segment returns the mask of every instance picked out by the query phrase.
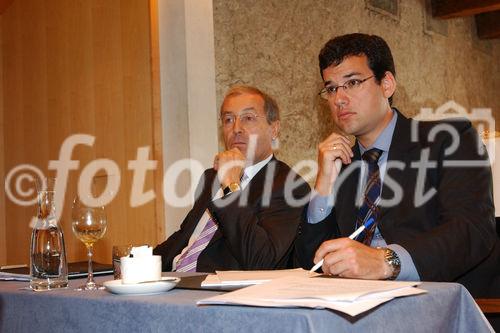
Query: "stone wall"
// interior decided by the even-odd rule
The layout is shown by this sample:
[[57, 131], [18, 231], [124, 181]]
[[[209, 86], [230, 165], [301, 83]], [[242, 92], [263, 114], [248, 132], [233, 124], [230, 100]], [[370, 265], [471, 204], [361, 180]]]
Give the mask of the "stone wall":
[[476, 36], [473, 18], [460, 18], [443, 21], [434, 19], [428, 15], [425, 1], [409, 0], [402, 1], [324, 0], [214, 0], [214, 15], [217, 98], [219, 106], [227, 88], [233, 83], [244, 83], [258, 86], [276, 98], [282, 110], [281, 139], [280, 149], [277, 156], [292, 165], [303, 159], [316, 159], [316, 146], [333, 128], [328, 109], [316, 94], [322, 87], [317, 58], [320, 48], [333, 36], [355, 32], [360, 32], [379, 35], [387, 41], [392, 50], [396, 65], [398, 87], [393, 103], [405, 114], [411, 116], [417, 114], [422, 106], [435, 108], [452, 99], [466, 108], [487, 107], [500, 119], [500, 61], [500, 41], [479, 41]]

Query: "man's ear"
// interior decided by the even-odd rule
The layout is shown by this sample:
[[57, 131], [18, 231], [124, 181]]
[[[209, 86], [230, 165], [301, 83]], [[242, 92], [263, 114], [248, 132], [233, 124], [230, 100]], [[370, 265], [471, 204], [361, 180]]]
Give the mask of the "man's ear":
[[278, 119], [271, 124], [272, 130], [272, 138], [273, 140], [278, 138], [280, 129], [280, 122]]
[[278, 120], [271, 124], [272, 129], [272, 136], [271, 147], [273, 151], [275, 151], [279, 149], [279, 139], [280, 121]]
[[384, 96], [387, 98], [392, 97], [396, 89], [397, 84], [396, 80], [394, 76], [391, 72], [387, 71], [381, 81], [381, 85], [383, 92]]

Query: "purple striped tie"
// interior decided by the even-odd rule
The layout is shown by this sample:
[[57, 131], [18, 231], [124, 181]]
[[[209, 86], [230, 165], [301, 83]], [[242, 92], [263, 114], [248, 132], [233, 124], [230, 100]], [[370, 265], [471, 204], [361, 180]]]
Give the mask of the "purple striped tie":
[[206, 247], [217, 230], [217, 226], [214, 222], [212, 218], [209, 218], [203, 230], [195, 242], [191, 245], [187, 251], [185, 251], [179, 259], [177, 263], [176, 271], [181, 272], [195, 272], [199, 255]]

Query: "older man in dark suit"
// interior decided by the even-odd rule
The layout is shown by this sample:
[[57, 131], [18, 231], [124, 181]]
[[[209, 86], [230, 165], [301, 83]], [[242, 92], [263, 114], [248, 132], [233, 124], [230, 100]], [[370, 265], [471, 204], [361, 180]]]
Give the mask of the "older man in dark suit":
[[256, 88], [248, 86], [236, 86], [227, 93], [221, 107], [220, 115], [226, 150], [216, 155], [213, 168], [206, 170], [197, 188], [194, 206], [182, 223], [181, 228], [160, 245], [155, 248], [154, 253], [162, 256], [163, 271], [185, 271], [212, 272], [216, 270], [239, 270], [284, 268], [290, 266], [294, 239], [300, 219], [301, 211], [308, 200], [309, 186], [284, 163], [273, 157], [273, 144], [277, 139], [279, 131], [279, 111], [276, 103], [271, 97]]
[[[381, 37], [362, 34], [350, 34], [331, 39], [324, 47], [319, 55], [321, 72], [325, 87], [319, 94], [328, 101], [333, 119], [343, 134], [333, 133], [319, 145], [319, 169], [311, 201], [306, 210], [306, 220], [301, 224], [296, 243], [297, 257], [301, 265], [308, 268], [323, 259], [322, 272], [349, 278], [442, 281], [456, 281], [465, 285], [474, 296], [500, 296], [500, 247], [494, 228], [494, 210], [492, 198], [492, 177], [487, 155], [480, 149], [482, 145], [476, 131], [467, 120], [432, 122], [418, 122], [408, 119], [392, 106], [392, 96], [396, 89], [395, 70], [390, 48]], [[351, 233], [371, 219], [375, 222], [355, 240], [348, 238]], [[352, 135], [357, 139], [353, 148], [346, 135]]]

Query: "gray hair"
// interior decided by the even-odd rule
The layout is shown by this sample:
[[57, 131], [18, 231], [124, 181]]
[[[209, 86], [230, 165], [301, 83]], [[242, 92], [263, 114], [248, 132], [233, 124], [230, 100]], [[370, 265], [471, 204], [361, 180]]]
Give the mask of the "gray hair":
[[270, 96], [259, 89], [255, 87], [246, 85], [235, 85], [230, 88], [227, 92], [224, 98], [224, 101], [221, 106], [221, 112], [225, 101], [230, 97], [237, 96], [245, 93], [250, 94], [258, 95], [263, 98], [264, 104], [264, 110], [266, 113], [266, 118], [269, 124], [274, 122], [280, 120], [279, 108], [275, 100]]

